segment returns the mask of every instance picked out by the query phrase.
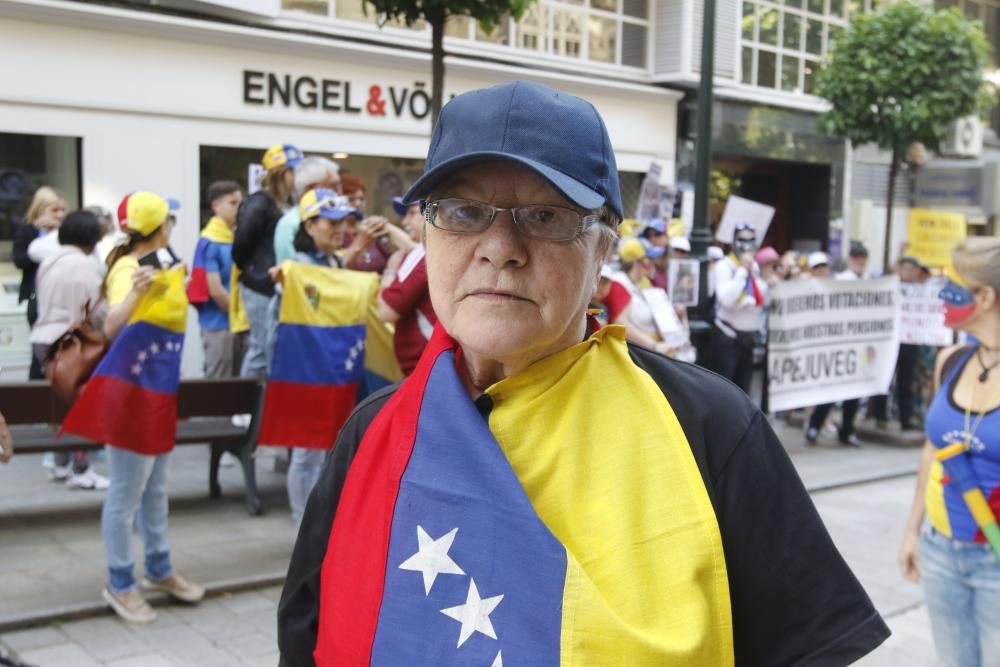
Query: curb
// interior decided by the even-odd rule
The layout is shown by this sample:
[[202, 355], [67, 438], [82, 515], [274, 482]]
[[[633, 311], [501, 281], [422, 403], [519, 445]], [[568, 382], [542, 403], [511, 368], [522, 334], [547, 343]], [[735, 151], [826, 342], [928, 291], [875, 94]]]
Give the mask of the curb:
[[[96, 593], [94, 602], [54, 608], [19, 616], [15, 615], [0, 618], [0, 634], [17, 630], [105, 615], [115, 615], [110, 607]], [[230, 593], [252, 590], [283, 583], [285, 578], [285, 572], [260, 575], [253, 575], [235, 579], [212, 582], [205, 585], [206, 598], [219, 596]], [[159, 606], [169, 605], [186, 606], [184, 602], [173, 602], [167, 594], [158, 592], [145, 596], [148, 601]]]
[[825, 492], [850, 487], [907, 477], [916, 475], [919, 467], [915, 465], [907, 465], [892, 468], [888, 468], [875, 473], [821, 482], [807, 487], [807, 492], [811, 494]]

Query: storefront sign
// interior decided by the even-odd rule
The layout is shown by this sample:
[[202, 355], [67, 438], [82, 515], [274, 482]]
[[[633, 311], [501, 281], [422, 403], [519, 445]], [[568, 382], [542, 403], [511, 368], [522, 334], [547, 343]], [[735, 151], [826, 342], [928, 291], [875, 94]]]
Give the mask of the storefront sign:
[[770, 293], [768, 359], [770, 409], [779, 411], [886, 393], [892, 378], [898, 352], [900, 321], [898, 276], [869, 280], [846, 281], [813, 279], [780, 283]]
[[929, 280], [923, 283], [901, 283], [900, 320], [900, 341], [905, 344], [924, 345], [940, 347], [951, 345], [954, 341], [954, 332], [944, 325], [945, 316], [943, 303], [938, 295], [943, 285], [942, 280]]
[[940, 209], [960, 208], [965, 209], [978, 209], [983, 206], [982, 195], [982, 169], [978, 167], [963, 167], [941, 166], [931, 164], [917, 170], [914, 192], [914, 198], [917, 205], [927, 208]]
[[925, 209], [910, 209], [907, 240], [909, 244], [904, 254], [914, 256], [929, 267], [940, 268], [950, 266], [952, 253], [956, 245], [967, 236], [965, 215], [957, 213]]
[[421, 120], [430, 116], [431, 98], [424, 82], [416, 82], [411, 86], [402, 86], [374, 84], [366, 86], [351, 81], [257, 71], [243, 70], [243, 101], [248, 105], [294, 107], [302, 109], [377, 117], [391, 116], [397, 118], [406, 117]]

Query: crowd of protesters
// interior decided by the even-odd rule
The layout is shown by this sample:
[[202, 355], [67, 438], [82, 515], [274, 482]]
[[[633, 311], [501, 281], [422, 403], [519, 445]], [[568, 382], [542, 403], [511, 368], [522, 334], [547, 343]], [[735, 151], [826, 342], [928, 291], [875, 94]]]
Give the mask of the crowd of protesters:
[[[280, 143], [264, 153], [261, 188], [248, 195], [235, 180], [210, 183], [204, 197], [212, 215], [202, 228], [194, 260], [204, 284], [200, 298], [193, 279], [187, 295], [197, 310], [206, 377], [268, 378], [273, 362], [283, 294], [283, 267], [290, 261], [334, 271], [348, 269], [378, 274], [377, 316], [394, 326], [393, 349], [402, 372], [412, 373], [437, 323], [428, 287], [427, 262], [423, 241], [426, 215], [421, 202], [391, 201], [398, 222], [369, 214], [366, 183], [325, 157], [305, 157], [297, 147]], [[692, 247], [677, 223], [655, 218], [622, 238], [602, 272], [590, 302], [600, 321], [623, 325], [627, 340], [678, 360], [705, 365], [751, 394], [754, 370], [766, 352], [768, 294], [782, 281], [822, 278], [853, 280], [868, 278], [868, 250], [854, 242], [842, 267], [823, 252], [779, 254], [772, 246], [760, 247], [759, 231], [749, 224], [736, 224], [732, 244], [708, 248], [708, 292], [713, 320], [709, 340], [698, 348], [692, 339], [686, 306], [673, 302], [671, 262], [690, 260]], [[100, 208], [68, 212], [64, 197], [46, 186], [37, 191], [22, 226], [15, 232], [14, 257], [23, 274], [19, 296], [27, 302], [32, 348], [30, 378], [44, 378], [50, 347], [76, 320], [91, 318], [111, 341], [124, 329], [157, 272], [138, 260], [168, 246], [179, 203], [143, 190], [124, 197], [116, 221]], [[94, 471], [86, 452], [58, 453], [44, 460], [49, 476], [74, 488], [107, 491], [100, 521], [109, 574], [102, 596], [123, 619], [142, 623], [157, 618], [142, 591], [162, 590], [187, 603], [200, 601], [205, 589], [176, 572], [171, 561], [168, 534], [167, 454], [147, 455], [108, 445], [109, 478]], [[974, 650], [967, 635], [948, 631], [947, 617], [973, 618], [977, 598], [988, 594], [958, 580], [949, 544], [962, 537], [941, 516], [962, 511], [925, 494], [944, 473], [932, 464], [934, 449], [966, 405], [964, 420], [983, 425], [984, 453], [995, 449], [990, 397], [976, 394], [992, 368], [982, 357], [996, 352], [985, 344], [940, 354], [933, 378], [938, 391], [926, 417], [931, 440], [925, 449], [918, 486], [900, 558], [905, 576], [917, 579], [916, 551], [924, 556], [923, 574], [939, 649], [961, 657]], [[980, 248], [974, 241], [958, 249], [957, 262], [983, 312], [960, 327], [988, 342], [996, 326], [996, 248]], [[901, 429], [918, 427], [921, 365], [930, 355], [925, 347], [901, 345], [893, 396], [867, 397], [869, 415], [884, 426], [894, 401]], [[319, 481], [328, 450], [293, 447], [289, 453], [287, 489], [292, 518], [301, 521], [314, 486]], [[866, 398], [842, 401], [836, 435], [842, 445], [858, 447], [854, 424]], [[835, 405], [822, 404], [809, 411], [804, 427], [807, 444], [815, 444], [828, 425]], [[926, 282], [931, 272], [916, 258], [904, 255], [893, 268], [903, 282]], [[145, 578], [137, 582], [130, 538], [134, 525], [143, 539]], [[15, 448], [0, 414], [0, 463], [9, 459]], [[433, 215], [452, 216], [453, 199], [436, 201]], [[932, 525], [920, 536], [926, 507]], [[984, 287], [992, 287], [992, 300], [978, 297]], [[761, 406], [767, 410], [766, 370]], [[979, 642], [993, 631], [982, 625]], [[358, 391], [359, 401], [372, 388]]]

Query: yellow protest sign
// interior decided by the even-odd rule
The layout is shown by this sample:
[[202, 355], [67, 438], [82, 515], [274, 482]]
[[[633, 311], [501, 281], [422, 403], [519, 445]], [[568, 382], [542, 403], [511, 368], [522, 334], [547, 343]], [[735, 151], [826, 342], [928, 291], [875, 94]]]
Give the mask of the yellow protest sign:
[[966, 218], [963, 214], [926, 209], [911, 209], [908, 224], [908, 247], [904, 254], [914, 256], [929, 267], [940, 268], [951, 266], [952, 260], [952, 253], [956, 245], [967, 236]]

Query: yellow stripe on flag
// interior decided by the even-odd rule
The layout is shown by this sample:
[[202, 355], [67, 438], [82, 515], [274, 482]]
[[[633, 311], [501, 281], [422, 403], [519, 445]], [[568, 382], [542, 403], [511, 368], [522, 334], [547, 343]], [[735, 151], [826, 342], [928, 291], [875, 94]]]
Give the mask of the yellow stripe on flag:
[[567, 551], [567, 569], [563, 599], [561, 659], [562, 665], [732, 665], [734, 661], [731, 609], [726, 565], [718, 523], [691, 449], [672, 409], [653, 379], [633, 363], [626, 347], [623, 327], [611, 326], [598, 331], [586, 341], [544, 359], [487, 389], [494, 406], [488, 422], [538, 515]]
[[400, 381], [404, 376], [396, 358], [393, 343], [394, 330], [393, 325], [386, 323], [377, 316], [376, 299], [373, 298], [369, 305], [366, 322], [366, 335], [365, 368], [370, 371], [390, 382]]
[[157, 272], [150, 287], [141, 299], [129, 322], [130, 324], [141, 321], [149, 323], [177, 333], [185, 333], [188, 301], [185, 291], [185, 281], [186, 271], [182, 264], [173, 268]]
[[944, 488], [943, 484], [944, 472], [942, 464], [938, 461], [934, 461], [931, 465], [925, 491], [925, 503], [928, 519], [934, 528], [943, 535], [950, 538], [952, 535], [952, 531], [944, 497]]
[[281, 307], [279, 319], [281, 323], [325, 327], [365, 324], [368, 310], [378, 291], [378, 276], [374, 273], [331, 268], [288, 261], [282, 264], [283, 286]]
[[229, 324], [230, 332], [236, 334], [245, 332], [249, 330], [249, 321], [243, 302], [240, 283], [239, 284], [240, 269], [234, 264], [232, 268], [230, 284], [229, 301]]

